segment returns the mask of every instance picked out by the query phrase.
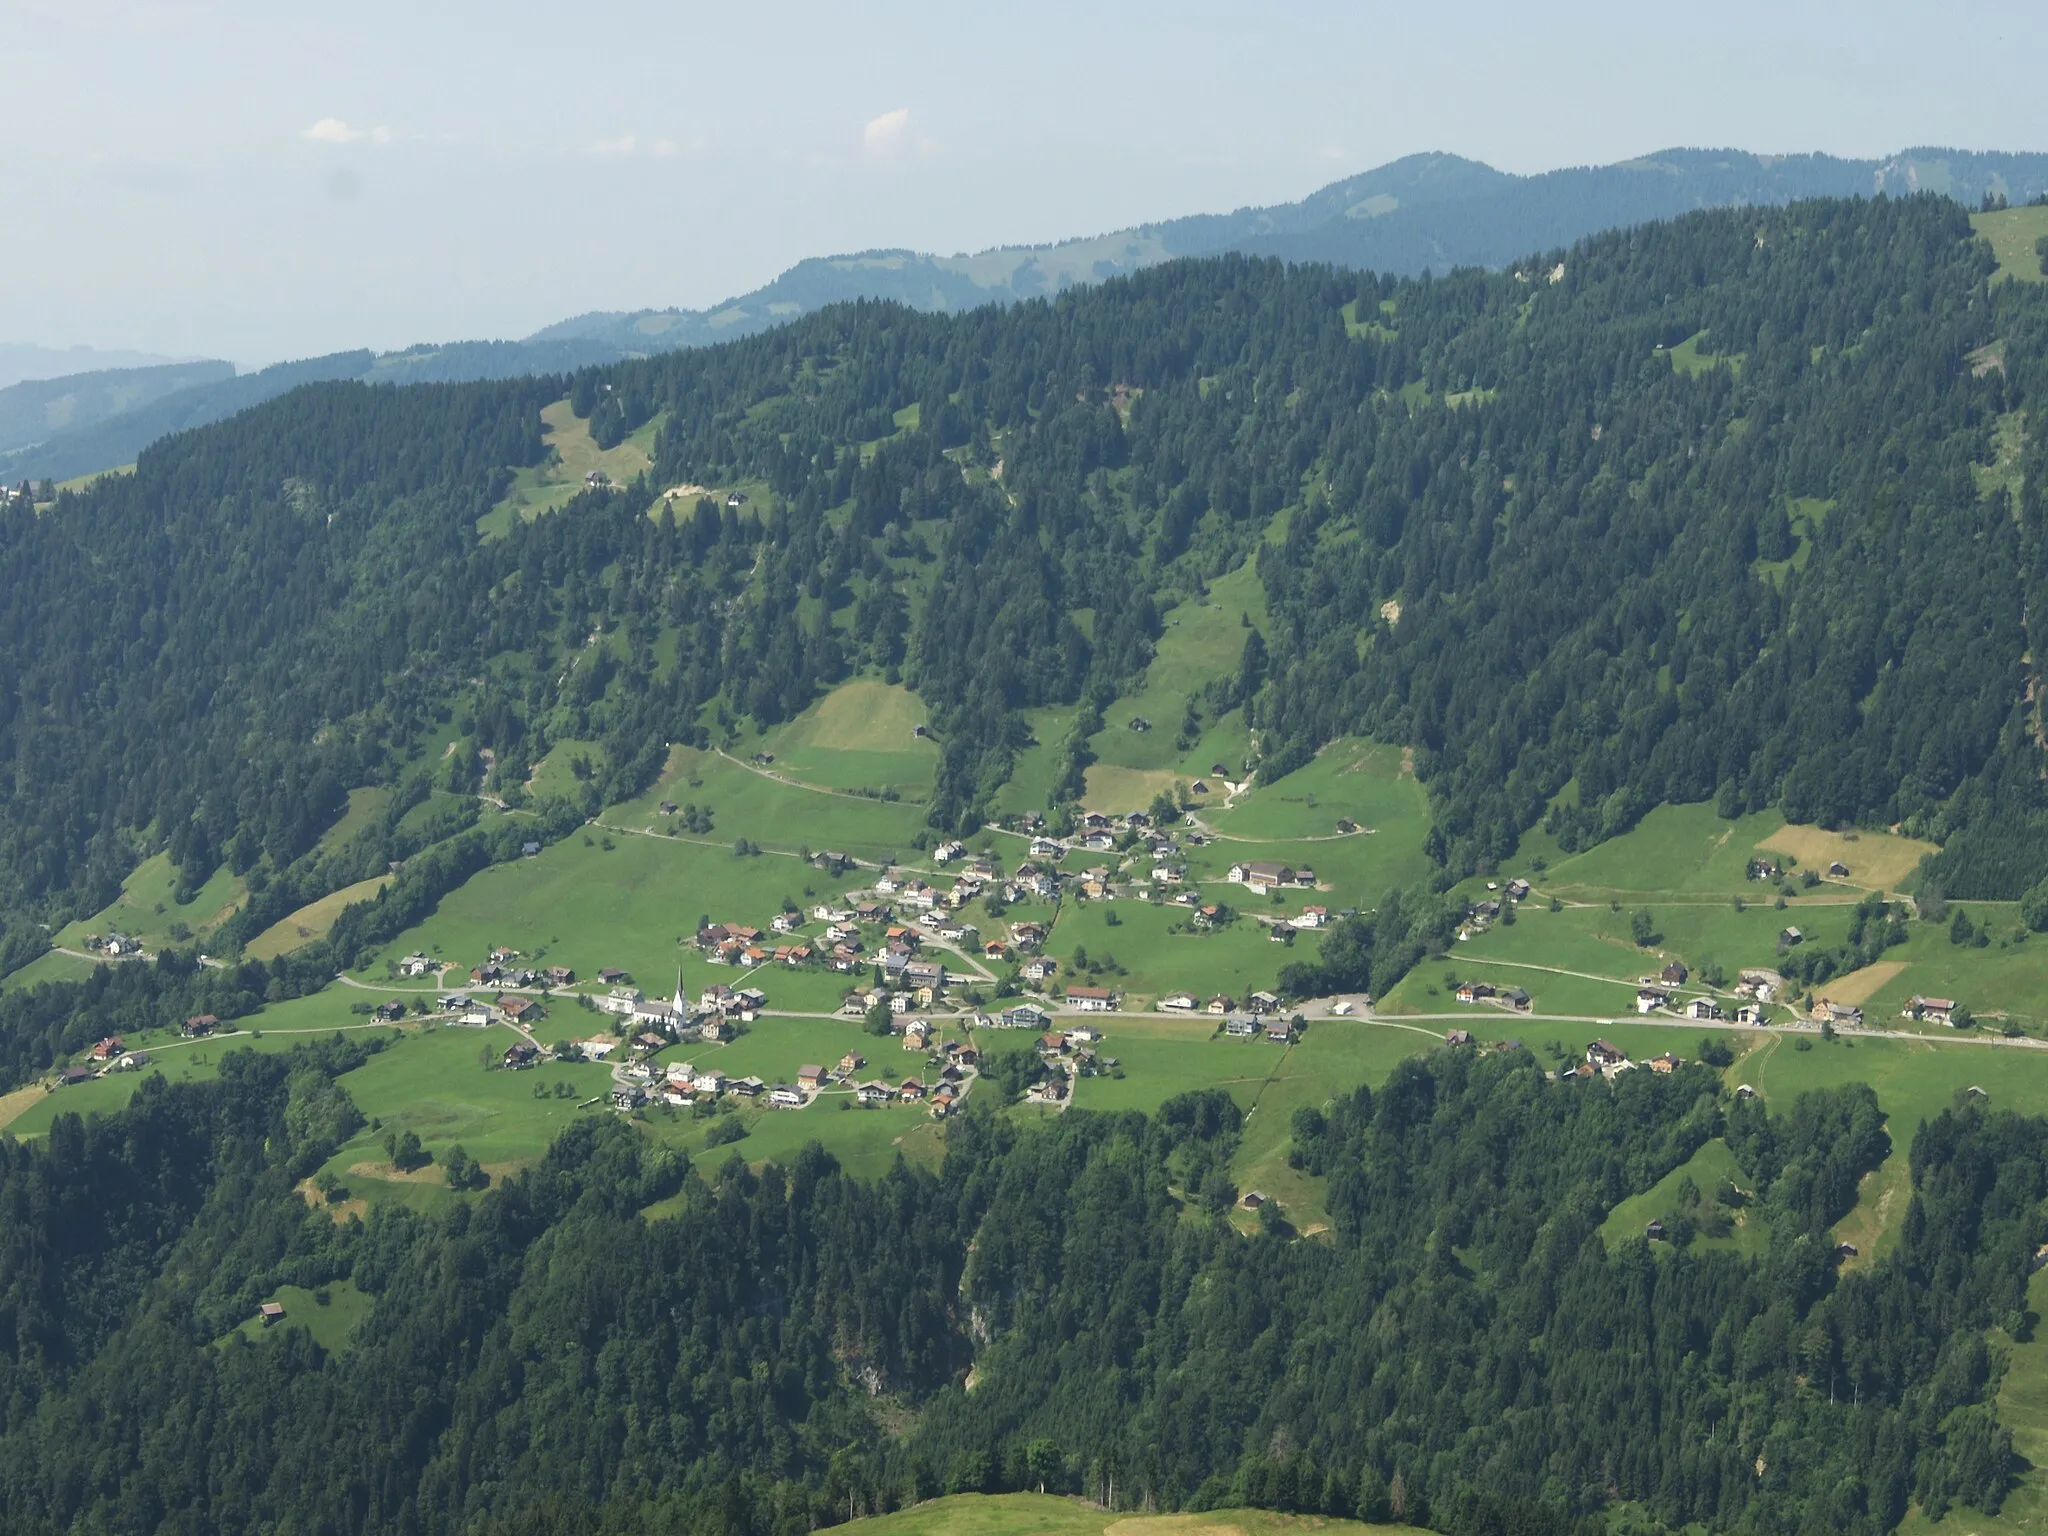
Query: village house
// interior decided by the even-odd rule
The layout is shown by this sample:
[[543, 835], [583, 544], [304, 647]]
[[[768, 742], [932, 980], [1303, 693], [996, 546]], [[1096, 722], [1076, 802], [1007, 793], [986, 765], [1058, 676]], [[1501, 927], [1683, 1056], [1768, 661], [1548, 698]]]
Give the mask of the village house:
[[1659, 988], [1646, 986], [1638, 989], [1635, 995], [1635, 1002], [1638, 1013], [1647, 1015], [1657, 1009], [1668, 1007], [1672, 1000], [1671, 994]]
[[529, 1040], [518, 1040], [504, 1052], [502, 1060], [505, 1069], [518, 1070], [537, 1065], [540, 1058], [539, 1048]]
[[501, 1015], [509, 1022], [517, 1024], [539, 1017], [541, 1013], [540, 1007], [533, 999], [516, 994], [500, 994], [495, 1003]]
[[268, 1327], [284, 1320], [287, 1314], [284, 1306], [280, 1303], [273, 1301], [260, 1304], [259, 1313], [263, 1326]]
[[851, 1076], [861, 1070], [865, 1065], [865, 1058], [855, 1051], [849, 1050], [840, 1057], [837, 1070], [842, 1078]]
[[106, 1062], [121, 1054], [123, 1049], [123, 1042], [119, 1036], [109, 1036], [101, 1039], [92, 1046], [89, 1053], [91, 1059], [95, 1061]]
[[1907, 1002], [1902, 1017], [1947, 1025], [1952, 1024], [1957, 1005], [1953, 999], [1927, 997], [1916, 995]]
[[642, 1088], [632, 1083], [614, 1084], [609, 1096], [613, 1105], [623, 1111], [629, 1111], [639, 1107], [645, 1103], [646, 1095]]
[[803, 920], [799, 912], [784, 911], [776, 914], [771, 920], [771, 928], [775, 933], [785, 935], [796, 932], [802, 925]]
[[1589, 1043], [1586, 1049], [1586, 1061], [1595, 1068], [1606, 1070], [1627, 1064], [1629, 1059], [1623, 1051], [1603, 1039], [1597, 1039]]
[[1470, 1046], [1473, 1042], [1473, 1038], [1469, 1031], [1461, 1028], [1455, 1028], [1448, 1031], [1445, 1038], [1447, 1046], [1454, 1047]]
[[1469, 1004], [1494, 997], [1496, 990], [1492, 984], [1481, 981], [1472, 981], [1460, 984], [1456, 989], [1455, 1000], [1462, 1004]]
[[826, 1076], [824, 1067], [814, 1064], [805, 1064], [798, 1069], [798, 1085], [807, 1092], [815, 1093], [824, 1087]]
[[761, 1078], [751, 1075], [736, 1081], [729, 1082], [726, 1091], [736, 1097], [744, 1099], [758, 1098], [766, 1086]]
[[1293, 1041], [1294, 1029], [1291, 1021], [1276, 1015], [1268, 1019], [1264, 1028], [1265, 1037], [1268, 1042], [1285, 1044]]
[[908, 1104], [920, 1101], [924, 1098], [926, 1089], [920, 1079], [912, 1077], [903, 1080], [898, 1088], [898, 1096], [901, 1102]]
[[930, 1026], [925, 1020], [912, 1020], [906, 1026], [903, 1033], [903, 1049], [922, 1052], [926, 1050], [929, 1038]]
[[1277, 995], [1262, 989], [1251, 994], [1247, 1000], [1246, 1006], [1253, 1014], [1262, 1016], [1277, 1010], [1280, 1001]]
[[1226, 1035], [1235, 1038], [1250, 1038], [1257, 1034], [1259, 1026], [1256, 1018], [1249, 1014], [1232, 1014], [1225, 1020], [1224, 1031]]
[[1314, 930], [1322, 928], [1328, 923], [1329, 917], [1328, 909], [1321, 905], [1305, 906], [1300, 914], [1291, 920], [1293, 927], [1299, 930]]
[[1860, 1027], [1864, 1019], [1860, 1007], [1837, 1003], [1830, 1000], [1822, 1000], [1815, 1009], [1816, 1018], [1825, 1020], [1834, 1027]]
[[1721, 1004], [1711, 999], [1703, 997], [1692, 999], [1688, 1006], [1688, 1013], [1691, 1018], [1697, 1020], [1721, 1020], [1725, 1017]]
[[179, 1029], [183, 1036], [195, 1038], [210, 1034], [219, 1024], [218, 1018], [210, 1013], [187, 1017]]
[[872, 1107], [887, 1103], [894, 1096], [893, 1091], [888, 1085], [878, 1082], [868, 1082], [858, 1086], [855, 1091], [856, 1101], [863, 1107]]
[[397, 1022], [403, 1018], [405, 1011], [405, 1004], [401, 1000], [392, 999], [378, 1005], [373, 1010], [373, 1017], [384, 1022]]
[[1651, 1058], [1645, 1063], [1654, 1074], [1668, 1075], [1683, 1063], [1675, 1054], [1667, 1052]]
[[1513, 986], [1499, 994], [1501, 1000], [1518, 1011], [1528, 1011], [1532, 1002], [1530, 994], [1524, 989], [1518, 986]]
[[1752, 1003], [1739, 1006], [1735, 1015], [1735, 1022], [1741, 1025], [1755, 1027], [1762, 1027], [1767, 1025], [1769, 1021], [1766, 1009], [1760, 1005]]
[[1160, 1010], [1175, 1012], [1194, 1012], [1201, 1006], [1194, 994], [1186, 992], [1173, 992], [1159, 998], [1156, 1005]]
[[803, 1092], [797, 1086], [777, 1083], [770, 1088], [768, 1095], [770, 1106], [780, 1108], [800, 1108], [804, 1102]]
[[1515, 878], [1507, 882], [1506, 893], [1509, 899], [1518, 903], [1524, 900], [1530, 893], [1531, 887], [1528, 880], [1521, 878]]
[[949, 840], [939, 844], [933, 853], [934, 862], [942, 866], [964, 857], [967, 851], [965, 844], [956, 840]]
[[1232, 998], [1225, 994], [1215, 994], [1207, 1002], [1205, 1011], [1212, 1015], [1226, 1015], [1231, 1011], [1234, 1005]]
[[1660, 978], [1666, 985], [1675, 987], [1685, 984], [1689, 977], [1688, 968], [1680, 961], [1674, 960], [1669, 962], [1661, 969]]
[[1067, 988], [1066, 998], [1069, 1003], [1083, 1011], [1110, 1011], [1115, 1005], [1116, 994], [1111, 989], [1085, 986]]
[[1025, 1004], [1004, 1011], [1000, 1016], [1001, 1027], [1037, 1030], [1043, 1030], [1049, 1018], [1045, 1011], [1033, 1005]]
[[438, 971], [440, 965], [422, 952], [414, 952], [403, 959], [398, 965], [399, 974], [406, 978], [414, 978]]
[[1266, 861], [1232, 864], [1226, 876], [1233, 883], [1243, 885], [1257, 893], [1265, 893], [1295, 882], [1296, 873], [1292, 867], [1284, 864]]

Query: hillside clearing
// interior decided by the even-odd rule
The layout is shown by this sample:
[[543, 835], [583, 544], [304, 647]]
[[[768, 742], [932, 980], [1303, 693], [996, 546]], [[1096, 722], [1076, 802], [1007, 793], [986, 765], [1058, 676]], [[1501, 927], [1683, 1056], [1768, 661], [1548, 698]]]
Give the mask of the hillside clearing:
[[295, 950], [326, 936], [344, 909], [354, 903], [372, 900], [394, 877], [386, 874], [345, 887], [304, 906], [271, 926], [247, 945], [246, 952], [250, 958], [265, 961]]

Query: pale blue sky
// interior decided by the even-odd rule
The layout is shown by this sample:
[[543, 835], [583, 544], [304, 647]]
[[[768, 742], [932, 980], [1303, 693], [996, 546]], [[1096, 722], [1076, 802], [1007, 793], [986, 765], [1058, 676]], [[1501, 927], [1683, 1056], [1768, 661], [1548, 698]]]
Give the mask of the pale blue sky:
[[887, 244], [948, 251], [1087, 233], [1152, 218], [1281, 200], [1412, 151], [1447, 148], [1516, 172], [1615, 159], [1675, 144], [1872, 156], [1917, 143], [2048, 151], [2048, 7], [2035, 0], [1952, 4], [1656, 3], [1402, 5], [1169, 3], [986, 5], [473, 0], [0, 0], [6, 107], [0, 111], [0, 340], [137, 347], [261, 362], [345, 347], [516, 335], [583, 309], [706, 304], [757, 285], [804, 256]]

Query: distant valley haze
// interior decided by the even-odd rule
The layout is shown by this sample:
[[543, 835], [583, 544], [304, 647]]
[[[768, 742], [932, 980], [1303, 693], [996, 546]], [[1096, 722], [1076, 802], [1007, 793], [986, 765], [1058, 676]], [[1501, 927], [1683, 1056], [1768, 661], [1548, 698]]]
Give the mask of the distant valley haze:
[[709, 310], [814, 257], [876, 249], [952, 254], [1115, 231], [1205, 212], [1287, 203], [1364, 169], [1442, 150], [1515, 174], [1611, 163], [1677, 144], [1880, 160], [1916, 143], [1989, 151], [2048, 148], [2041, 93], [2001, 79], [2022, 60], [2048, 55], [2048, 24], [2034, 5], [1831, 7], [1742, 3], [1681, 15], [1606, 3], [1538, 13], [1489, 1], [1429, 29], [1406, 9], [1311, 3], [1268, 14], [1205, 4], [1033, 8], [1028, 16], [925, 5], [722, 7], [607, 2], [565, 16], [527, 6], [365, 4], [318, 12], [220, 0], [177, 6], [128, 0], [28, 0], [9, 8], [10, 110], [0, 128], [0, 202], [15, 229], [0, 290], [0, 340], [264, 363], [462, 338], [519, 338], [588, 311]]

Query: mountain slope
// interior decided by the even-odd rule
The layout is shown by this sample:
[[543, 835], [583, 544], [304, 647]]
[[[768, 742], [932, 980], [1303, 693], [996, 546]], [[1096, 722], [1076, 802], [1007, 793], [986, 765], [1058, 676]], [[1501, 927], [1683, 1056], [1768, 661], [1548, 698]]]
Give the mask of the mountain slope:
[[220, 360], [139, 368], [107, 370], [20, 382], [0, 389], [0, 454], [34, 445], [60, 433], [85, 431], [112, 417], [130, 413], [182, 390], [219, 383], [235, 376], [233, 365]]
[[174, 358], [151, 353], [121, 349], [105, 350], [80, 345], [68, 348], [49, 348], [32, 344], [0, 342], [0, 388], [27, 380], [45, 380], [86, 373], [155, 367], [181, 361]]
[[1936, 192], [1974, 205], [1987, 192], [2023, 202], [2048, 190], [2048, 154], [1993, 154], [1917, 148], [1880, 161], [1814, 155], [1772, 156], [1739, 151], [1674, 149], [1611, 166], [1567, 168], [1524, 178], [1446, 153], [1417, 154], [1333, 184], [1295, 203], [1193, 216], [1040, 246], [999, 247], [971, 256], [938, 257], [900, 249], [807, 259], [762, 288], [706, 311], [669, 310], [586, 314], [545, 327], [533, 340], [601, 340], [629, 353], [707, 344], [745, 335], [836, 301], [879, 297], [937, 313], [1046, 295], [1174, 258], [1233, 251], [1408, 275], [1463, 266], [1497, 267], [1605, 230], [1716, 206], [1775, 205], [1806, 197]]

